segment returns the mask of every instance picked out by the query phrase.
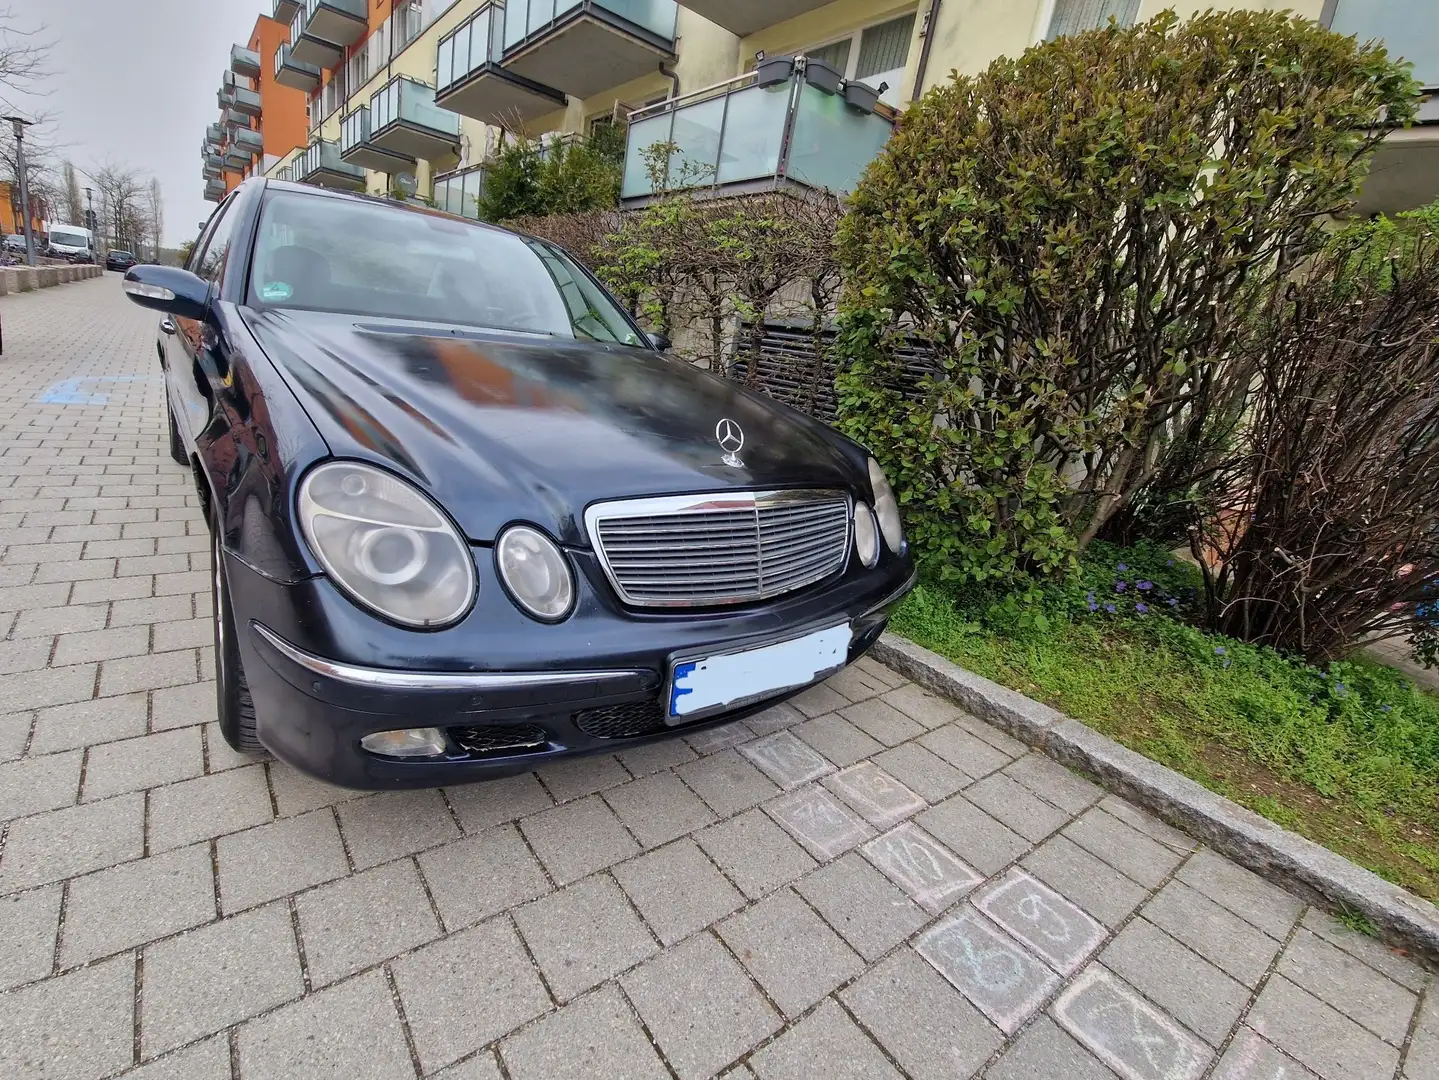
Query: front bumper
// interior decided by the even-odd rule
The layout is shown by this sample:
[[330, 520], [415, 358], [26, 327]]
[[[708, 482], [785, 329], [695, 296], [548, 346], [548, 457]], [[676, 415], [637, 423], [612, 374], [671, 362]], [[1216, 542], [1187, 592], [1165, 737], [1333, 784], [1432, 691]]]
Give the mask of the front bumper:
[[[601, 571], [578, 552], [580, 600], [572, 618], [557, 626], [541, 625], [521, 615], [501, 592], [488, 557], [476, 558], [481, 572], [480, 604], [459, 626], [435, 633], [417, 633], [390, 626], [360, 611], [322, 577], [287, 586], [273, 582], [227, 552], [226, 565], [246, 675], [256, 709], [258, 738], [274, 755], [302, 770], [342, 786], [375, 790], [446, 785], [528, 771], [560, 756], [607, 751], [721, 724], [767, 708], [805, 689], [804, 684], [684, 726], [667, 727], [659, 701], [673, 655], [729, 651], [796, 637], [819, 627], [847, 621], [852, 631], [846, 663], [858, 658], [879, 638], [890, 613], [914, 582], [909, 558], [891, 558], [874, 571], [850, 570], [837, 580], [765, 604], [715, 613], [641, 614], [624, 610], [597, 584]], [[452, 751], [441, 757], [399, 760], [372, 754], [359, 745], [367, 733], [413, 727], [445, 728]]]

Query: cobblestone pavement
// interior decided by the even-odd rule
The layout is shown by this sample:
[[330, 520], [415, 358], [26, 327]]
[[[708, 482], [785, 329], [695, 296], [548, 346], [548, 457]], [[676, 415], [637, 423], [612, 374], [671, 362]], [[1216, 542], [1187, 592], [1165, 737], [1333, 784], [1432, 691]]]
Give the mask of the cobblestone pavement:
[[171, 1080], [443, 1077], [449, 1080], [608, 1078], [884, 1078], [1324, 1080], [1439, 1077], [1439, 986], [1424, 971], [868, 661], [754, 720], [483, 786], [368, 796], [329, 788], [278, 764], [234, 755], [214, 731], [206, 541], [186, 474], [166, 458], [151, 316], [127, 305], [113, 276], [0, 301], [6, 348], [0, 375], [0, 696], [0, 1077]]

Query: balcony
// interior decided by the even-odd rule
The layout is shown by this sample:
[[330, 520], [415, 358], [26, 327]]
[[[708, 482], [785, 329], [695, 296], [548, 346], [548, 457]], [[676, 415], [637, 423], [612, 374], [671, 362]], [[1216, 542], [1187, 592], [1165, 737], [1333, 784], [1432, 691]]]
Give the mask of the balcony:
[[263, 136], [261, 132], [248, 128], [239, 128], [233, 134], [231, 142], [232, 147], [253, 154], [263, 154], [264, 150]]
[[207, 201], [217, 203], [222, 199], [225, 193], [225, 186], [223, 181], [211, 181], [206, 183], [204, 191], [204, 199]]
[[249, 127], [250, 121], [249, 117], [235, 108], [231, 107], [226, 109], [221, 116], [221, 123], [227, 126], [233, 125], [243, 127]]
[[415, 158], [386, 151], [374, 144], [372, 136], [372, 113], [370, 107], [362, 106], [342, 119], [341, 129], [340, 156], [346, 162], [375, 172], [392, 173], [412, 170], [416, 163]]
[[333, 67], [343, 56], [345, 49], [363, 39], [368, 31], [368, 17], [366, 0], [303, 0], [303, 5], [291, 22], [291, 48], [297, 60], [324, 68]]
[[369, 105], [372, 143], [380, 149], [408, 159], [433, 159], [457, 153], [459, 146], [459, 116], [435, 105], [435, 92], [432, 87], [405, 77], [396, 77], [372, 95]]
[[236, 44], [231, 51], [230, 71], [239, 76], [249, 78], [259, 78], [261, 74], [261, 60], [258, 52]]
[[566, 106], [566, 95], [558, 90], [522, 77], [501, 67], [500, 62], [503, 47], [505, 8], [496, 2], [482, 7], [469, 19], [438, 43], [436, 104], [449, 111], [498, 126], [522, 124]]
[[217, 104], [220, 109], [227, 109], [234, 105], [235, 97], [235, 88], [223, 86], [217, 92]]
[[223, 171], [223, 166], [220, 158], [217, 154], [204, 158], [202, 166], [202, 176], [207, 180], [220, 178]]
[[275, 53], [275, 81], [281, 85], [300, 90], [309, 94], [321, 85], [321, 71], [316, 65], [300, 62], [294, 58], [291, 46], [282, 44]]
[[504, 19], [503, 64], [508, 72], [583, 99], [655, 71], [660, 61], [673, 59], [677, 6], [674, 0], [509, 0]]
[[1392, 57], [1412, 62], [1414, 76], [1427, 88], [1413, 127], [1391, 130], [1376, 152], [1355, 209], [1360, 214], [1393, 213], [1423, 206], [1439, 197], [1439, 7], [1431, 3], [1394, 3], [1381, 0], [1336, 0], [1331, 26], [1336, 32], [1357, 36], [1360, 42], [1378, 38]]
[[262, 101], [261, 96], [258, 92], [238, 86], [233, 92], [233, 98], [230, 106], [233, 110], [252, 117], [262, 115]]
[[852, 190], [866, 166], [878, 153], [893, 130], [894, 110], [875, 101], [874, 92], [858, 83], [838, 88], [832, 69], [800, 58], [783, 57], [763, 63], [758, 71], [630, 114], [621, 196], [626, 205], [641, 205], [656, 195], [644, 151], [656, 145], [675, 144], [661, 187], [692, 190], [706, 196], [796, 187], [844, 192]]
[[224, 137], [224, 128], [220, 123], [210, 124], [206, 129], [206, 142], [213, 143], [217, 145], [223, 141]]
[[320, 140], [311, 142], [307, 149], [294, 163], [294, 178], [299, 181], [317, 186], [356, 191], [363, 191], [365, 187], [365, 174], [363, 169], [341, 159], [338, 142]]
[[283, 24], [290, 24], [303, 6], [302, 0], [274, 0], [272, 15], [274, 20]]

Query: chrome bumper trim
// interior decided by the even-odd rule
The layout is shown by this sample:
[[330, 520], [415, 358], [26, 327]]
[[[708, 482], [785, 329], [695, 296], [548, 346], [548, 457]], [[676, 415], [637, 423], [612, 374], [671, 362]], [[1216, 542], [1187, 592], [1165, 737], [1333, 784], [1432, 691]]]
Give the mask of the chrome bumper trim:
[[314, 674], [359, 687], [378, 689], [428, 691], [491, 691], [521, 689], [530, 687], [571, 685], [618, 678], [627, 679], [654, 674], [638, 670], [550, 672], [412, 672], [365, 667], [325, 659], [301, 650], [258, 622], [253, 622], [253, 631], [285, 657]]

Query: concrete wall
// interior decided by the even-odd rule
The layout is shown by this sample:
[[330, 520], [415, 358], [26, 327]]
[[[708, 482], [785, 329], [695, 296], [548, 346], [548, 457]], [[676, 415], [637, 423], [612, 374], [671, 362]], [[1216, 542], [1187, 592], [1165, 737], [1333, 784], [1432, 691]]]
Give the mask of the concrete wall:
[[67, 265], [65, 266], [25, 267], [3, 268], [0, 272], [0, 296], [96, 278], [104, 274], [103, 267], [96, 265]]

